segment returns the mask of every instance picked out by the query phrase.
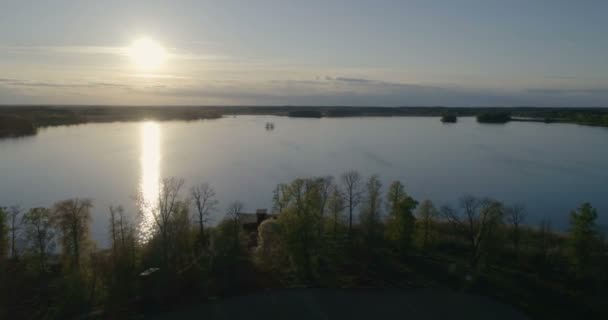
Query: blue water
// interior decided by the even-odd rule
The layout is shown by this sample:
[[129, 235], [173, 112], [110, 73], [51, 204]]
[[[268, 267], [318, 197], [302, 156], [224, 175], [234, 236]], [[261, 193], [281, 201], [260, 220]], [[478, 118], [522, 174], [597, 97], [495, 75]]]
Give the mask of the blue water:
[[[528, 224], [538, 224], [542, 218], [550, 219], [555, 229], [566, 229], [570, 211], [587, 201], [598, 209], [601, 224], [608, 224], [608, 129], [575, 125], [514, 122], [503, 125], [479, 124], [472, 118], [461, 118], [457, 124], [442, 124], [438, 118], [422, 117], [307, 119], [265, 116], [238, 116], [213, 120], [147, 123], [143, 122], [91, 124], [43, 129], [34, 137], [0, 140], [0, 206], [20, 205], [25, 208], [51, 205], [56, 201], [72, 197], [94, 198], [93, 237], [102, 243], [106, 241], [107, 206], [121, 204], [132, 214], [136, 212], [132, 201], [144, 181], [155, 181], [154, 177], [182, 177], [186, 179], [186, 191], [192, 184], [209, 183], [216, 189], [221, 204], [213, 219], [219, 221], [229, 201], [240, 200], [248, 211], [270, 207], [273, 188], [277, 183], [312, 175], [338, 175], [349, 169], [359, 170], [363, 175], [380, 174], [385, 186], [397, 178], [406, 185], [407, 191], [419, 200], [430, 199], [438, 206], [455, 202], [463, 194], [494, 197], [507, 203], [523, 203], [528, 209]], [[150, 152], [158, 154], [158, 166], [150, 166]], [[274, 122], [274, 130], [266, 130], [266, 122]], [[150, 135], [151, 126], [157, 134]]]

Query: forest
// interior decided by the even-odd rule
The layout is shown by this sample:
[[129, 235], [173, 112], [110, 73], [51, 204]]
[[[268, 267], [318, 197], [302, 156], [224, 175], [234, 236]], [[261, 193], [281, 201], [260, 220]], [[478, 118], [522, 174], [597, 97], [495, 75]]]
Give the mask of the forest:
[[[187, 185], [183, 179], [169, 178], [161, 180], [157, 199], [151, 202], [135, 196], [138, 212], [128, 212], [120, 205], [107, 207], [107, 246], [100, 246], [91, 239], [91, 220], [92, 200], [75, 198], [58, 201], [51, 206], [25, 209], [16, 206], [0, 207], [0, 319], [66, 319], [75, 317], [93, 319], [125, 319], [178, 309], [185, 306], [263, 290], [298, 288], [369, 288], [411, 290], [422, 288], [442, 288], [487, 296], [514, 307], [533, 318], [607, 318], [605, 287], [608, 282], [608, 244], [597, 223], [598, 213], [588, 202], [556, 214], [570, 214], [568, 230], [555, 230], [548, 219], [537, 225], [528, 224], [526, 205], [504, 203], [494, 198], [462, 195], [456, 203], [438, 205], [427, 199], [412, 199], [403, 182], [395, 181], [384, 187], [378, 175], [365, 177], [352, 169], [337, 177], [327, 176], [301, 178], [278, 184], [272, 194], [273, 210], [256, 221], [253, 229], [245, 228], [244, 205], [238, 201], [220, 205], [215, 190], [209, 184]], [[224, 213], [222, 221], [211, 221], [214, 213]]]

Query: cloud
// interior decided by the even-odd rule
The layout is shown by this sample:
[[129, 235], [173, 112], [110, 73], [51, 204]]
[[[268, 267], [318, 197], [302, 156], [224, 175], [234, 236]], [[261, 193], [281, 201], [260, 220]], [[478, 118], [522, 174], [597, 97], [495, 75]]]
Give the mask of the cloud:
[[[94, 46], [74, 45], [72, 46], [0, 46], [0, 52], [4, 52], [20, 54], [49, 55], [65, 55], [96, 56], [128, 56], [128, 46]], [[194, 61], [214, 61], [229, 60], [228, 56], [223, 55], [205, 54], [179, 51], [174, 48], [167, 48], [169, 58], [173, 60]]]
[[381, 83], [378, 81], [368, 79], [358, 78], [338, 77], [325, 76], [325, 80], [330, 81], [338, 82], [351, 83], [359, 83], [364, 84], [377, 83]]
[[110, 88], [108, 87], [117, 88], [128, 88], [128, 86], [123, 84], [104, 82], [94, 82], [72, 83], [50, 82], [37, 81], [33, 81], [14, 79], [0, 78], [0, 84], [3, 84], [7, 86], [24, 87], [38, 87], [61, 88]]
[[[534, 88], [519, 90], [498, 90], [436, 86], [390, 82], [364, 78], [340, 76], [324, 76], [312, 79], [258, 80], [194, 80], [183, 82], [168, 82], [161, 78], [157, 83], [130, 81], [123, 82], [103, 81], [59, 82], [5, 78], [0, 79], [0, 87], [13, 88], [14, 92], [38, 94], [37, 89], [50, 88], [57, 89], [52, 92], [70, 98], [71, 103], [93, 104], [110, 99], [112, 103], [125, 104], [135, 103], [172, 104], [227, 104], [250, 105], [311, 105], [386, 106], [572, 106], [608, 106], [608, 89], [598, 88]], [[40, 103], [48, 103], [40, 93]], [[82, 101], [85, 93], [89, 100]], [[4, 98], [4, 103], [11, 99]]]
[[565, 88], [535, 88], [529, 89], [526, 91], [530, 93], [549, 94], [562, 95], [583, 94], [608, 94], [608, 88], [571, 88], [573, 89]]
[[127, 55], [127, 51], [125, 47], [99, 46], [4, 46], [0, 48], [1, 51], [22, 54], [67, 54], [90, 55], [120, 55], [122, 56]]

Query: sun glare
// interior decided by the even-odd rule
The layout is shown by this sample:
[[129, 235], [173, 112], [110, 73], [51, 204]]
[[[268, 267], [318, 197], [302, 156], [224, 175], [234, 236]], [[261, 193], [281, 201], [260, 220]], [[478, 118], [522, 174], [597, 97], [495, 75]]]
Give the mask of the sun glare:
[[159, 43], [149, 38], [140, 38], [132, 43], [128, 48], [128, 54], [137, 67], [143, 69], [148, 70], [157, 68], [164, 64], [167, 59], [167, 51]]
[[144, 242], [150, 238], [153, 231], [154, 223], [153, 216], [155, 208], [158, 204], [160, 176], [160, 128], [157, 122], [144, 122], [141, 127], [142, 147], [141, 160], [140, 158], [141, 168], [141, 179], [140, 186], [141, 198], [140, 209], [143, 213], [140, 223], [140, 240]]

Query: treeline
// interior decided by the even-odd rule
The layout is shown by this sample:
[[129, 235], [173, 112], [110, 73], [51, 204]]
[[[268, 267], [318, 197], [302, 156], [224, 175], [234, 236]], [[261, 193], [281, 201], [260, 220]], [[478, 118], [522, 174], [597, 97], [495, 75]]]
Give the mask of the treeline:
[[220, 113], [203, 108], [187, 107], [107, 107], [92, 106], [72, 107], [24, 107], [0, 107], [0, 137], [18, 136], [35, 134], [37, 128], [53, 126], [106, 122], [156, 120], [161, 121], [176, 120], [186, 120], [213, 119], [221, 117]]
[[485, 113], [479, 114], [476, 118], [478, 122], [483, 123], [506, 123], [510, 121], [511, 121], [511, 115], [510, 113], [500, 112], [494, 112], [490, 113]]
[[209, 298], [271, 288], [287, 288], [296, 286], [409, 288], [424, 287], [445, 287], [492, 296], [539, 318], [600, 318], [605, 315], [605, 287], [608, 283], [608, 246], [597, 226], [597, 211], [588, 203], [570, 213], [570, 226], [567, 233], [554, 232], [548, 220], [535, 227], [526, 224], [527, 211], [523, 205], [503, 203], [494, 199], [465, 195], [455, 204], [438, 207], [429, 200], [418, 201], [410, 196], [401, 182], [395, 180], [386, 189], [377, 175], [365, 178], [355, 171], [348, 171], [336, 179], [330, 176], [297, 179], [277, 186], [272, 195], [273, 211], [252, 233], [243, 228], [243, 204], [237, 201], [225, 205], [225, 218], [216, 225], [210, 223], [210, 214], [221, 209], [214, 189], [206, 183], [186, 189], [183, 180], [165, 179], [160, 184], [157, 200], [150, 202], [140, 196], [136, 198], [139, 214], [129, 215], [119, 206], [111, 206], [107, 212], [108, 248], [100, 248], [90, 239], [91, 201], [86, 199], [70, 199], [58, 202], [49, 208], [22, 209], [18, 207], [2, 208], [0, 214], [0, 318], [68, 318], [79, 316], [115, 319], [126, 318]]
[[[212, 119], [227, 115], [269, 115], [318, 118], [323, 117], [406, 116], [427, 116], [440, 117], [449, 113], [448, 119], [453, 119], [457, 117], [474, 116], [481, 122], [498, 122], [503, 123], [511, 120], [526, 121], [560, 122], [599, 126], [608, 126], [608, 108], [548, 108], [526, 107], [383, 107], [313, 106], [161, 106], [157, 107], [145, 106], [116, 107], [109, 106], [0, 106], [0, 137], [20, 135], [24, 127], [31, 128], [99, 122], [158, 120], [185, 120]], [[15, 122], [7, 121], [15, 118]]]
[[22, 136], [33, 135], [37, 133], [37, 127], [29, 120], [19, 116], [7, 115], [0, 115], [0, 138], [5, 137], [17, 137]]

